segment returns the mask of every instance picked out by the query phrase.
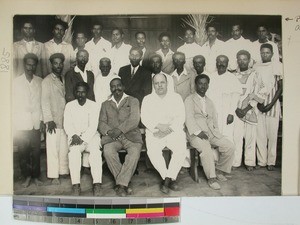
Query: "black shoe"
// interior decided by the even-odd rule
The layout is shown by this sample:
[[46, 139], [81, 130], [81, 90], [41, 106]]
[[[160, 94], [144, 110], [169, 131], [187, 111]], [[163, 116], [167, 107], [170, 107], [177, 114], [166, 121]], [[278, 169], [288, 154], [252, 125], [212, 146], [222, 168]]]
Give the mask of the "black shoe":
[[127, 195], [127, 190], [126, 192], [127, 187], [122, 185], [119, 185], [119, 187], [116, 192], [117, 195], [121, 197], [126, 197]]
[[167, 178], [169, 177], [165, 178], [165, 179], [162, 183], [160, 187], [160, 191], [164, 193], [164, 194], [168, 194], [170, 190], [169, 187], [169, 186], [171, 182], [171, 178]]
[[80, 184], [74, 184], [73, 186], [72, 184], [73, 195], [76, 196], [80, 196], [81, 191]]
[[268, 165], [267, 168], [268, 171], [274, 171], [275, 167], [276, 166], [270, 165]]
[[102, 196], [102, 190], [101, 183], [95, 183], [93, 186], [94, 197], [95, 196]]
[[173, 191], [180, 191], [181, 189], [181, 188], [176, 181], [171, 181], [169, 185], [169, 188]]

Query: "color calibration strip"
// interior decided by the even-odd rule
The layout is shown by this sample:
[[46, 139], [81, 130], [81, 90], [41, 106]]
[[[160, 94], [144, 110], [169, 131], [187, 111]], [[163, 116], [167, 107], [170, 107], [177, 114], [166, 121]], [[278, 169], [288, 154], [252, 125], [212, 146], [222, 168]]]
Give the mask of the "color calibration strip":
[[151, 198], [147, 199], [141, 198], [91, 198], [79, 197], [75, 199], [72, 197], [64, 197], [60, 198], [50, 197], [14, 196], [13, 199], [13, 210], [15, 219], [36, 222], [42, 222], [62, 224], [89, 224], [100, 225], [113, 224], [117, 225], [124, 224], [144, 224], [167, 223], [175, 223], [180, 221], [180, 198]]

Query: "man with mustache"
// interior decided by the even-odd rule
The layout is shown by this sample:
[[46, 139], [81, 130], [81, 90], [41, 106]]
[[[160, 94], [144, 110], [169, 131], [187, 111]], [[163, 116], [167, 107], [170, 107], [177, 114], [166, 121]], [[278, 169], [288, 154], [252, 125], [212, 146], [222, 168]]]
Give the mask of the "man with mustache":
[[[110, 88], [112, 95], [112, 97], [104, 102], [101, 107], [98, 129], [102, 136], [102, 143], [104, 155], [110, 170], [114, 177], [116, 183], [115, 190], [118, 196], [124, 197], [131, 193], [132, 189], [128, 186], [137, 166], [143, 142], [141, 134], [138, 126], [140, 119], [140, 113], [139, 100], [124, 93], [125, 88], [120, 78], [114, 78], [110, 83]], [[127, 152], [124, 163], [121, 164], [118, 151], [122, 149], [126, 150]]]

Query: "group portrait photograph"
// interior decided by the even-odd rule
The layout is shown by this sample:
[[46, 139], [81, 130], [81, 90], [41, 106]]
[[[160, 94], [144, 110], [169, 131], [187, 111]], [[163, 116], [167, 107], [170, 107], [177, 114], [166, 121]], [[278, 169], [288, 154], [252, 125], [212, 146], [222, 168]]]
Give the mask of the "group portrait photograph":
[[283, 109], [282, 105], [283, 81], [282, 16], [268, 15], [174, 14], [134, 14], [130, 15], [14, 15], [13, 20], [13, 37], [12, 108], [13, 158], [13, 195], [123, 197], [189, 197], [212, 196], [281, 196], [281, 191], [283, 147], [282, 140]]

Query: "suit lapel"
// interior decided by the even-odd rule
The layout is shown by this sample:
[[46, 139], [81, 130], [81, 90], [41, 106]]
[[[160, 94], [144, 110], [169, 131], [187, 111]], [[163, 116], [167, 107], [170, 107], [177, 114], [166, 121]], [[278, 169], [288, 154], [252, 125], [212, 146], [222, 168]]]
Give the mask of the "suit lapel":
[[207, 116], [206, 115], [203, 111], [203, 106], [202, 101], [201, 103], [199, 96], [198, 98], [197, 94], [194, 94], [193, 100], [195, 104], [195, 105], [199, 110], [203, 116]]
[[118, 107], [118, 109], [122, 108], [125, 104], [126, 106], [126, 104], [128, 100], [128, 99], [126, 96], [120, 103]]

